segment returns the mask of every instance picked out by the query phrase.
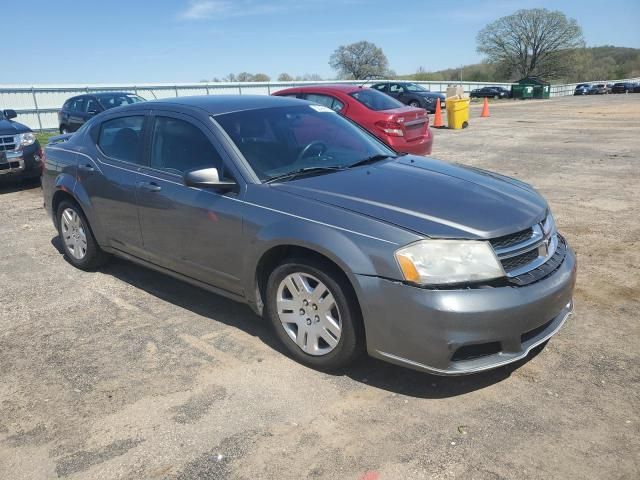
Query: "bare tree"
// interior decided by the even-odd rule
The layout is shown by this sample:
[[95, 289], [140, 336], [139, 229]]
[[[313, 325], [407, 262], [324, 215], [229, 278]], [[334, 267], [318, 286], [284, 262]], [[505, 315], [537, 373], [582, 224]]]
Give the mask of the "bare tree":
[[254, 74], [251, 81], [258, 82], [267, 82], [271, 80], [270, 76], [266, 74], [262, 73], [257, 73], [255, 74]]
[[565, 14], [559, 11], [550, 11], [546, 9], [525, 9], [508, 16], [502, 17], [486, 26], [477, 34], [477, 51], [486, 55], [489, 61], [502, 66], [523, 77], [534, 75], [549, 78], [560, 77], [568, 68], [567, 51], [584, 45], [581, 28], [575, 19], [567, 18]]
[[254, 75], [248, 72], [241, 72], [236, 76], [236, 81], [241, 82], [252, 82]]
[[278, 77], [278, 81], [285, 82], [289, 82], [294, 80], [294, 78], [290, 75], [287, 73], [281, 73]]
[[336, 49], [330, 58], [329, 63], [332, 68], [337, 71], [340, 77], [344, 78], [359, 79], [363, 79], [369, 76], [380, 75], [386, 74], [389, 65], [388, 60], [381, 48], [372, 43], [365, 41], [360, 41], [349, 45], [343, 45]]

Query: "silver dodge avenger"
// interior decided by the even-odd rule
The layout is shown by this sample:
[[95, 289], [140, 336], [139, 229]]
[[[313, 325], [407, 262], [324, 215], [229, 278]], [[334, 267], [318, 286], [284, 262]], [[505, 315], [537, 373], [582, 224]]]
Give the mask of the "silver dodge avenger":
[[99, 267], [113, 254], [246, 304], [268, 320], [292, 357], [316, 369], [336, 369], [347, 365], [365, 351], [373, 357], [431, 373], [450, 375], [478, 372], [519, 360], [556, 333], [571, 313], [576, 270], [576, 257], [557, 229], [546, 201], [530, 185], [497, 174], [423, 157], [401, 155], [329, 108], [297, 99], [262, 96], [206, 96], [146, 102], [106, 111], [87, 122], [78, 132], [47, 147], [42, 181], [45, 205], [53, 219], [69, 262], [85, 271]]

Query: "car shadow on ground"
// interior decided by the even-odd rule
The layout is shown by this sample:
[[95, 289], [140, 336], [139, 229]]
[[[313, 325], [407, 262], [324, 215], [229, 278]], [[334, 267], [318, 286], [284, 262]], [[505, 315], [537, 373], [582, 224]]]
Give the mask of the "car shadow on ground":
[[40, 178], [26, 179], [6, 179], [0, 178], [0, 195], [35, 189], [40, 187]]
[[[241, 330], [258, 339], [269, 347], [283, 355], [287, 353], [267, 321], [259, 317], [247, 306], [191, 285], [166, 275], [121, 259], [114, 258], [99, 272], [111, 275], [162, 300], [206, 318]], [[500, 382], [508, 378], [516, 370], [539, 354], [544, 348], [544, 344], [532, 350], [528, 357], [515, 363], [492, 370], [471, 375], [443, 377], [409, 369], [364, 356], [353, 365], [341, 371], [327, 373], [333, 376], [346, 376], [357, 382], [394, 393], [419, 398], [430, 398], [434, 399], [452, 397], [472, 392]], [[61, 239], [57, 236], [50, 241], [59, 253], [63, 254]]]

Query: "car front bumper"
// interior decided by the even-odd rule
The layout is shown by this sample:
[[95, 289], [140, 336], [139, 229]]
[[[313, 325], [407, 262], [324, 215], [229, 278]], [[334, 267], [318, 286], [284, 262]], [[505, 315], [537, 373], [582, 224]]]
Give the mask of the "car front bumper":
[[13, 151], [0, 152], [0, 179], [12, 176], [30, 177], [31, 176], [35, 177], [40, 175], [41, 171], [41, 154], [39, 144], [37, 143], [26, 147], [21, 150]]
[[515, 286], [450, 290], [424, 289], [377, 277], [357, 275], [356, 289], [362, 309], [366, 332], [368, 354], [389, 362], [440, 375], [461, 375], [487, 370], [517, 361], [527, 356], [531, 349], [544, 342], [557, 332], [574, 309], [572, 299], [576, 276], [576, 261], [574, 253], [568, 248], [564, 261], [556, 271], [538, 282], [522, 287]]

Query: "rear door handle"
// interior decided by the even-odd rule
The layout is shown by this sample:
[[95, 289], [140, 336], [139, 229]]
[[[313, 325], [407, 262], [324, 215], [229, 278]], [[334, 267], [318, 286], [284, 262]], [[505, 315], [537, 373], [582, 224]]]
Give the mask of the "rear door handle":
[[141, 182], [137, 185], [142, 189], [151, 192], [159, 192], [163, 189], [162, 188], [154, 182]]
[[92, 172], [96, 169], [91, 165], [89, 164], [84, 164], [86, 165], [81, 165], [77, 168], [79, 168], [79, 170], [87, 172]]

